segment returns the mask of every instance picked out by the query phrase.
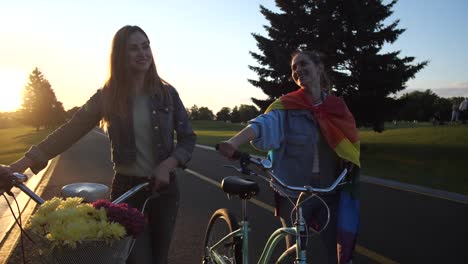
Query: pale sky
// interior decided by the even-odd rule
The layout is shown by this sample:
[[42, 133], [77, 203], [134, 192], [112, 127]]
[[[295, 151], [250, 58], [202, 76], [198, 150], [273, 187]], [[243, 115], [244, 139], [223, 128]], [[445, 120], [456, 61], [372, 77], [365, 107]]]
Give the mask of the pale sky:
[[[256, 44], [251, 32], [265, 34], [263, 27], [267, 22], [259, 11], [259, 4], [275, 9], [274, 0], [176, 0], [172, 1], [114, 0], [46, 0], [38, 1], [14, 0], [0, 0], [0, 111], [11, 111], [21, 105], [21, 92], [28, 80], [28, 76], [35, 67], [39, 68], [51, 84], [59, 101], [63, 103], [66, 110], [82, 104], [105, 82], [112, 37], [118, 29], [125, 25], [139, 25], [149, 36], [157, 67], [161, 76], [177, 88], [186, 107], [194, 105], [210, 107], [215, 113], [223, 106], [233, 107], [242, 104], [252, 104], [250, 97], [266, 98], [262, 92], [248, 83], [247, 79], [257, 77], [247, 66], [257, 62], [249, 55], [249, 51], [257, 51]], [[400, 28], [408, 28], [393, 46], [386, 47], [386, 50], [402, 50], [403, 55], [415, 56], [418, 61], [429, 60], [430, 64], [406, 84], [412, 89], [437, 89], [443, 92], [451, 90], [450, 96], [468, 96], [468, 56], [465, 48], [468, 41], [468, 18], [464, 15], [468, 10], [468, 0], [400, 0], [391, 19], [401, 19]]]

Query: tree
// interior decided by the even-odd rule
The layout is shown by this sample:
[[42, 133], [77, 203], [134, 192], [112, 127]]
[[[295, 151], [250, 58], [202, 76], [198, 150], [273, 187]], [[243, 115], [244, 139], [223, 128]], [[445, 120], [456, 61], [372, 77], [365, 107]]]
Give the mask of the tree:
[[221, 121], [226, 121], [231, 119], [231, 109], [228, 107], [223, 107], [217, 112], [216, 116], [216, 120]]
[[415, 120], [422, 121], [429, 121], [433, 116], [436, 111], [436, 102], [439, 97], [434, 93], [430, 90], [423, 91], [413, 91], [413, 92], [405, 94], [399, 99], [404, 103], [400, 110], [398, 119], [403, 120], [411, 121]]
[[249, 105], [241, 104], [239, 108], [239, 116], [240, 122], [246, 122], [259, 115], [260, 112], [259, 111], [255, 106], [251, 105]]
[[213, 111], [206, 107], [200, 107], [198, 111], [198, 120], [213, 120], [214, 118], [214, 116]]
[[231, 122], [234, 123], [239, 123], [240, 121], [240, 115], [239, 110], [237, 106], [235, 106], [232, 111], [231, 114]]
[[277, 14], [260, 5], [261, 12], [270, 23], [266, 28], [269, 37], [253, 34], [261, 53], [251, 52], [252, 57], [257, 60], [260, 66], [249, 66], [258, 76], [257, 80], [248, 81], [269, 96], [267, 100], [251, 99], [263, 112], [271, 102], [282, 95], [297, 89], [291, 78], [289, 63], [291, 54], [296, 50], [316, 50], [328, 55], [322, 59], [332, 82], [332, 88], [338, 96], [343, 97], [356, 118], [358, 125], [371, 124], [377, 132], [383, 128], [383, 121], [389, 118], [398, 106], [397, 102], [388, 96], [405, 88], [405, 83], [427, 64], [427, 60], [413, 65], [414, 57], [400, 57], [399, 51], [383, 53], [382, 46], [395, 42], [404, 29], [397, 29], [399, 19], [385, 26], [384, 21], [393, 13], [392, 9], [397, 0], [384, 5], [382, 0], [365, 1], [351, 0], [306, 0], [286, 1], [276, 0], [276, 5], [281, 11]]
[[23, 123], [33, 126], [38, 130], [42, 127], [49, 127], [64, 123], [66, 115], [62, 103], [58, 101], [52, 88], [50, 83], [44, 77], [41, 71], [36, 67], [29, 76], [29, 81], [24, 90], [23, 102], [21, 111]]
[[189, 110], [189, 119], [192, 120], [197, 120], [199, 119], [198, 116], [199, 109], [197, 105], [193, 105]]
[[7, 119], [5, 114], [0, 112], [0, 129], [8, 127], [7, 124]]

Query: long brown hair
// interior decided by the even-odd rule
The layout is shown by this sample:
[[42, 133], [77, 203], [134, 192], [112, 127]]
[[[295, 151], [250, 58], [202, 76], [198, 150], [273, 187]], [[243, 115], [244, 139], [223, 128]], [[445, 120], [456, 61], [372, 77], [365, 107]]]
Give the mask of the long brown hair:
[[319, 71], [320, 81], [320, 86], [322, 90], [326, 92], [330, 92], [331, 86], [331, 82], [324, 65], [324, 59], [325, 55], [317, 51], [309, 50], [297, 50], [299, 51], [295, 51], [290, 58], [294, 58], [296, 55], [301, 54], [305, 55], [319, 68], [320, 72]]
[[[127, 118], [129, 105], [129, 100], [133, 95], [133, 91], [130, 84], [132, 76], [129, 66], [128, 45], [128, 41], [131, 35], [136, 32], [140, 32], [149, 40], [148, 36], [140, 27], [127, 25], [118, 30], [113, 39], [112, 44], [109, 67], [109, 76], [103, 87], [102, 92], [103, 97], [101, 126], [106, 130], [110, 122], [110, 116], [114, 115], [123, 119]], [[158, 75], [153, 56], [151, 64], [145, 76], [144, 87], [148, 92], [157, 96], [164, 96], [167, 92], [163, 84], [163, 80]]]

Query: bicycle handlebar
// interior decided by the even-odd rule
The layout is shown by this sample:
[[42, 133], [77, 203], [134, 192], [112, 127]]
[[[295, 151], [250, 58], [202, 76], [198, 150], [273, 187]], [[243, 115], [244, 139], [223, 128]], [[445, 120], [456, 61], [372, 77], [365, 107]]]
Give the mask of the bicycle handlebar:
[[[28, 180], [28, 176], [20, 173], [15, 173], [10, 174], [13, 176], [13, 181], [12, 179], [11, 185], [20, 189], [21, 190], [32, 199], [37, 203], [41, 205], [42, 204], [46, 202], [32, 190], [29, 188], [24, 184], [22, 184]], [[130, 197], [140, 190], [150, 185], [150, 182], [144, 182], [132, 188], [113, 201], [112, 202], [112, 203], [117, 204], [121, 203], [125, 201]], [[150, 197], [155, 198], [160, 194], [156, 193]]]
[[[291, 186], [285, 183], [274, 174], [271, 169], [272, 167], [271, 161], [267, 159], [253, 157], [248, 153], [237, 151], [235, 151], [232, 158], [240, 161], [240, 169], [236, 168], [236, 170], [244, 174], [249, 175], [259, 175], [251, 171], [248, 167], [249, 164], [254, 164], [258, 168], [264, 172], [282, 187], [289, 190], [294, 191], [305, 192], [309, 193], [313, 192], [320, 193], [326, 193], [331, 192], [336, 189], [339, 184], [343, 182], [348, 172], [348, 168], [344, 168], [338, 177], [329, 187], [323, 188], [317, 188], [307, 185], [302, 187], [298, 186]], [[216, 145], [216, 149], [218, 149], [218, 145]], [[233, 165], [229, 167], [234, 167]]]
[[25, 175], [20, 173], [14, 172], [16, 173], [12, 173], [13, 178], [12, 182], [12, 186], [16, 187], [23, 191], [25, 193], [38, 204], [43, 204], [45, 201], [24, 184], [28, 179], [28, 176]]

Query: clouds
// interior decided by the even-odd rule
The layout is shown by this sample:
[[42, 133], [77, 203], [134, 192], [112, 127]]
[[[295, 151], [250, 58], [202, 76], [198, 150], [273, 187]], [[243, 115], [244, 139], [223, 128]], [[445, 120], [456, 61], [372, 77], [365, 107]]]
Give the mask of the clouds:
[[444, 87], [434, 88], [416, 88], [406, 89], [396, 93], [396, 96], [399, 97], [403, 95], [403, 94], [410, 93], [417, 90], [420, 91], [424, 91], [428, 89], [435, 93], [436, 94], [440, 97], [448, 98], [453, 97], [468, 97], [468, 82], [455, 82], [453, 83], [448, 84]]
[[438, 95], [438, 96], [447, 98], [452, 97], [468, 97], [468, 83], [467, 86], [463, 87], [455, 88], [445, 88], [431, 89], [432, 91]]

